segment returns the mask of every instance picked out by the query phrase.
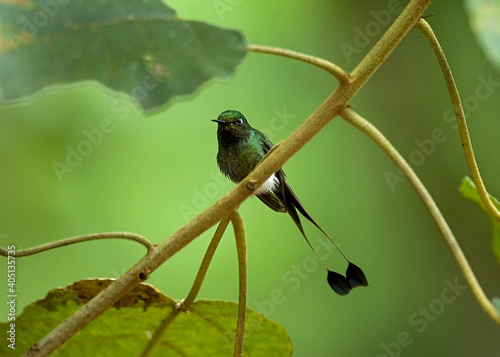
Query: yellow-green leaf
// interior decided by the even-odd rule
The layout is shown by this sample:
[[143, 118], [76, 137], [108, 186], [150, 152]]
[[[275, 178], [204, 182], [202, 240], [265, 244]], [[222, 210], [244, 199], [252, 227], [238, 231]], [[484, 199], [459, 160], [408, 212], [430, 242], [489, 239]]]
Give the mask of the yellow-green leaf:
[[[140, 356], [165, 318], [174, 311], [176, 302], [147, 284], [141, 284], [121, 300], [55, 351], [51, 356], [125, 356], [129, 357]], [[236, 303], [224, 301], [196, 301], [187, 312], [181, 312], [161, 336], [148, 356], [183, 356], [187, 357], [212, 356], [233, 356], [238, 307]], [[89, 279], [74, 283], [64, 288], [53, 289], [44, 299], [29, 304], [15, 321], [16, 349], [12, 350], [5, 341], [0, 346], [0, 356], [18, 356], [110, 284], [113, 280]], [[256, 311], [248, 309], [247, 314], [244, 353], [250, 356], [291, 356], [292, 348], [289, 336], [282, 326]], [[0, 323], [0, 330], [8, 331], [10, 322]]]
[[496, 296], [492, 298], [492, 302], [498, 313], [500, 316], [500, 297]]
[[[465, 177], [462, 182], [460, 187], [460, 191], [463, 197], [475, 203], [480, 206], [483, 211], [487, 213], [490, 218], [492, 222], [493, 240], [493, 250], [496, 257], [500, 263], [500, 223], [488, 214], [480, 197], [477, 191], [477, 189], [473, 181], [469, 177]], [[488, 195], [497, 209], [500, 209], [500, 203], [494, 196]]]

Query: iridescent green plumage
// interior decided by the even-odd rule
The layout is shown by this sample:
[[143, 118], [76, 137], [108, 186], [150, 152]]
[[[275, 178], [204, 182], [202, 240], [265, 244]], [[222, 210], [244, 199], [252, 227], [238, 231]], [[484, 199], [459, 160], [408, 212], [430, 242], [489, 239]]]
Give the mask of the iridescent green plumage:
[[[246, 119], [238, 110], [227, 110], [222, 113], [213, 121], [218, 123], [217, 135], [218, 139], [218, 146], [217, 162], [221, 172], [234, 182], [240, 182], [256, 167], [273, 146], [272, 142], [260, 131], [251, 127]], [[284, 172], [281, 168], [255, 192], [256, 196], [270, 208], [279, 212], [286, 212], [290, 215], [309, 245], [322, 263], [327, 267], [317, 254], [308, 239], [302, 226], [297, 210], [307, 219], [311, 222], [330, 240], [349, 263], [349, 267], [347, 271], [347, 278], [337, 273], [329, 271], [328, 280], [331, 287], [339, 294], [345, 295], [353, 288], [359, 286], [367, 286], [368, 284], [362, 270], [350, 262], [325, 232], [312, 218], [305, 209], [286, 181]]]
[[[244, 116], [239, 111], [229, 110], [222, 113], [215, 121], [219, 123], [217, 134], [218, 138], [219, 148], [217, 156], [217, 162], [221, 172], [234, 182], [238, 183], [242, 180], [253, 170], [266, 154], [273, 146], [272, 142], [261, 132], [251, 127]], [[258, 191], [256, 196], [272, 209], [279, 212], [286, 212], [282, 191], [281, 187], [273, 187], [273, 190]], [[285, 182], [285, 174], [281, 169], [275, 174], [276, 180], [276, 186], [281, 186], [281, 182]]]

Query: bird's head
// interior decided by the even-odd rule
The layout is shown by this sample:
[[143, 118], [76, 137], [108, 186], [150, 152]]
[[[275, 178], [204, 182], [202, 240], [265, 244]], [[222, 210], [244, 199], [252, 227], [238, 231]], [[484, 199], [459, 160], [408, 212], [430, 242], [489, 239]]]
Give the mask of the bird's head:
[[218, 123], [218, 132], [219, 140], [230, 141], [234, 141], [243, 140], [249, 137], [252, 129], [243, 114], [238, 111], [234, 110], [226, 110], [219, 115], [217, 119], [212, 119], [212, 121]]

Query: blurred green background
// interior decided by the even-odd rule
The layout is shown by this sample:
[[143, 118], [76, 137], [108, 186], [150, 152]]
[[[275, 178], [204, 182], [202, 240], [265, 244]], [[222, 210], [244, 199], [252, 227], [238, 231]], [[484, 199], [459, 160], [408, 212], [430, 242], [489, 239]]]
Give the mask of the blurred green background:
[[[15, 244], [18, 250], [76, 235], [110, 231], [131, 231], [159, 242], [176, 231], [191, 218], [224, 195], [233, 186], [219, 174], [216, 164], [216, 125], [209, 120], [228, 108], [241, 110], [253, 126], [264, 131], [276, 144], [296, 129], [338, 84], [333, 78], [312, 66], [279, 57], [250, 53], [230, 81], [218, 81], [147, 119], [121, 97], [91, 83], [52, 91], [20, 105], [0, 107], [0, 233], [1, 245]], [[285, 165], [290, 184], [313, 217], [341, 246], [345, 253], [366, 272], [370, 285], [343, 297], [335, 295], [326, 284], [326, 272], [311, 259], [312, 254], [289, 217], [271, 211], [256, 199], [249, 199], [239, 208], [245, 219], [249, 249], [249, 306], [280, 322], [291, 335], [296, 356], [497, 356], [500, 345], [500, 329], [482, 311], [471, 294], [451, 254], [419, 198], [405, 181], [388, 184], [386, 176], [399, 174], [388, 158], [370, 141], [338, 117]], [[477, 206], [461, 198], [457, 188], [468, 171], [457, 132], [449, 115], [451, 104], [442, 76], [429, 46], [418, 31], [413, 29], [352, 102], [354, 109], [375, 124], [410, 162], [441, 208], [488, 296], [500, 296], [499, 267], [491, 250], [490, 222]], [[273, 45], [321, 56], [350, 71], [380, 36], [385, 26], [373, 26], [365, 44], [355, 44], [355, 36], [384, 9], [402, 7], [407, 1], [297, 1], [292, 4], [288, 1], [168, 1], [181, 17], [242, 30], [250, 43]], [[500, 74], [487, 60], [471, 32], [462, 2], [437, 0], [426, 13], [444, 49], [464, 102], [477, 160], [488, 189], [500, 198], [499, 132]], [[31, 301], [44, 297], [48, 290], [86, 277], [118, 277], [145, 253], [136, 243], [112, 240], [80, 244], [17, 260], [18, 311]], [[148, 282], [176, 300], [186, 296], [215, 227], [210, 229], [156, 271]], [[233, 234], [229, 230], [218, 249], [199, 298], [237, 300], [237, 264]], [[85, 139], [84, 132], [97, 129], [103, 119], [110, 119], [114, 127], [81, 163], [58, 179], [52, 167], [54, 162], [65, 163], [68, 147], [74, 149]], [[435, 129], [442, 128], [447, 138], [424, 153], [416, 142], [429, 142]], [[326, 260], [332, 269], [345, 270], [345, 262], [334, 252]], [[309, 223], [305, 228], [314, 242], [322, 236]], [[6, 320], [8, 306], [0, 303], [0, 320]], [[345, 54], [346, 45], [354, 46], [355, 52]], [[496, 82], [485, 91], [484, 81]], [[7, 291], [6, 278], [0, 291]], [[453, 292], [448, 285], [458, 286]]]

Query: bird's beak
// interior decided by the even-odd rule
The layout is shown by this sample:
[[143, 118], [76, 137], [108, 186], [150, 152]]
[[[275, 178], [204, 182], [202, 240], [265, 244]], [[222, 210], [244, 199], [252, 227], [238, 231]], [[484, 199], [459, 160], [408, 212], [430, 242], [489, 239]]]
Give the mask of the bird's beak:
[[210, 121], [216, 122], [220, 124], [224, 124], [225, 122], [222, 120], [217, 119], [213, 119]]

